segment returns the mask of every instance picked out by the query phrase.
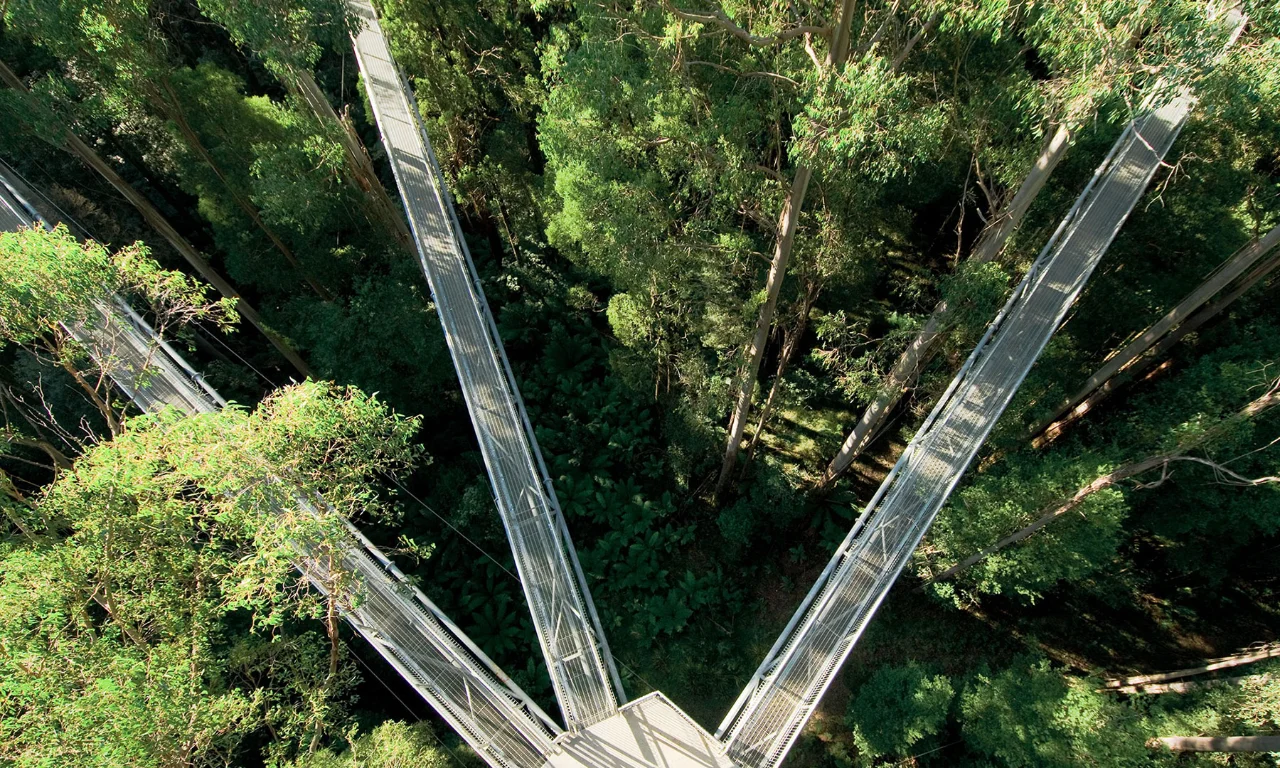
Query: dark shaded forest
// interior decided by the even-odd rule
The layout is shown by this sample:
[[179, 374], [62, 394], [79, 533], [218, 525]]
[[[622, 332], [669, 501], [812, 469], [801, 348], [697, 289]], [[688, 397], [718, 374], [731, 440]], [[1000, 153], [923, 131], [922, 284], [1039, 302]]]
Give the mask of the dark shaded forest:
[[[834, 682], [786, 764], [796, 766], [1276, 765], [1275, 753], [1189, 754], [1147, 744], [1163, 736], [1280, 736], [1280, 672], [1267, 660], [1144, 690], [1115, 690], [1107, 681], [1189, 667], [1280, 640], [1280, 300], [1280, 7], [1245, 1], [1246, 24], [1233, 41], [1217, 5], [1191, 0], [756, 1], [381, 0], [375, 3], [438, 156], [629, 697], [657, 690], [713, 730], [935, 403], [1131, 119], [1185, 91], [1198, 100], [1177, 142]], [[299, 532], [254, 514], [262, 461], [291, 468], [347, 515], [549, 713], [557, 709], [480, 451], [350, 46], [352, 22], [341, 0], [8, 0], [0, 3], [0, 158], [69, 233], [0, 237], [0, 511], [0, 761], [23, 766], [363, 766], [481, 764], [419, 697], [290, 568], [284, 544]], [[103, 286], [133, 298], [235, 408], [187, 420], [135, 412], [59, 325]]]

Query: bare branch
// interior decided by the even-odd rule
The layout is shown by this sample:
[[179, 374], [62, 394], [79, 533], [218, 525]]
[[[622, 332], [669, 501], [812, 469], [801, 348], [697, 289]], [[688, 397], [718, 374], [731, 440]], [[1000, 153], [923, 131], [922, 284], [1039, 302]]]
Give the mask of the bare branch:
[[923, 27], [907, 42], [892, 63], [890, 69], [895, 72], [900, 68], [916, 45], [940, 23], [942, 14], [939, 12], [933, 14], [927, 21]]
[[743, 77], [755, 77], [772, 78], [781, 80], [793, 86], [799, 87], [799, 83], [793, 79], [777, 73], [765, 71], [758, 71], [742, 72], [726, 66], [709, 61], [699, 60], [688, 60], [685, 64], [692, 65], [700, 65], [710, 67], [717, 70]]

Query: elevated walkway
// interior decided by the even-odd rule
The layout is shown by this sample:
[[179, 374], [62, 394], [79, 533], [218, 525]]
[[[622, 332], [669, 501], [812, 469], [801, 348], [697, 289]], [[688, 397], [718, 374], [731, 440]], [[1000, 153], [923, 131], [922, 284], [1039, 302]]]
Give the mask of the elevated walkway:
[[366, 89], [404, 204], [423, 269], [430, 286], [488, 472], [556, 695], [569, 730], [586, 727], [614, 715], [625, 698], [569, 534], [475, 270], [409, 88], [393, 60], [370, 0], [348, 0], [347, 5], [361, 24], [353, 42]]
[[[357, 586], [341, 599], [344, 616], [489, 764], [501, 768], [540, 768], [557, 748], [552, 744], [561, 729], [375, 547], [348, 522], [344, 521], [351, 537], [340, 547], [342, 569], [356, 575]], [[101, 318], [91, 326], [69, 328], [88, 348], [116, 383], [146, 413], [170, 406], [189, 414], [212, 412], [226, 404], [165, 341], [119, 299], [100, 304]], [[27, 200], [31, 191], [17, 192], [22, 183], [11, 175], [0, 175], [0, 226], [7, 229], [44, 224], [39, 213]], [[324, 561], [301, 553], [295, 564], [319, 588], [332, 581]], [[321, 499], [305, 498], [283, 486], [280, 505], [297, 505], [310, 514], [332, 514]]]
[[752, 768], [773, 768], [785, 757], [840, 667], [1051, 336], [1064, 317], [1147, 186], [1182, 127], [1193, 102], [1186, 92], [1129, 125], [951, 384], [851, 530], [721, 726], [719, 733], [735, 763]]

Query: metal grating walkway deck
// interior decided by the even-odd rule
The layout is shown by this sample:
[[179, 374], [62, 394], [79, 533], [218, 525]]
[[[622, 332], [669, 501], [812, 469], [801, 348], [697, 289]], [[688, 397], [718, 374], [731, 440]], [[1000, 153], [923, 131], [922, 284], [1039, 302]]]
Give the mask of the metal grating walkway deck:
[[[340, 550], [343, 568], [356, 575], [358, 586], [344, 601], [344, 616], [490, 765], [508, 768], [540, 768], [555, 750], [552, 741], [561, 731], [549, 717], [400, 572], [398, 568], [348, 522], [351, 536]], [[70, 328], [109, 369], [114, 380], [144, 412], [152, 412], [168, 406], [190, 413], [213, 412], [226, 402], [194, 372], [192, 368], [139, 317], [122, 302], [101, 305], [102, 317], [92, 328]], [[10, 230], [42, 223], [38, 214], [14, 188], [21, 183], [0, 176], [0, 228]], [[318, 586], [328, 582], [326, 565], [305, 555], [297, 561], [298, 568]], [[280, 503], [298, 505], [313, 515], [324, 509], [323, 499], [304, 499], [285, 490]]]
[[394, 62], [370, 0], [348, 0], [348, 7], [362, 24], [353, 41], [366, 89], [407, 213], [424, 272], [427, 277], [479, 442], [555, 692], [569, 729], [576, 730], [615, 715], [624, 694], [562, 515], [475, 270], [407, 84]]
[[838, 670], [935, 517], [1142, 194], [1178, 134], [1193, 103], [1185, 93], [1128, 127], [922, 426], [859, 519], [723, 723], [719, 731], [736, 763], [753, 768], [773, 768], [784, 758]]

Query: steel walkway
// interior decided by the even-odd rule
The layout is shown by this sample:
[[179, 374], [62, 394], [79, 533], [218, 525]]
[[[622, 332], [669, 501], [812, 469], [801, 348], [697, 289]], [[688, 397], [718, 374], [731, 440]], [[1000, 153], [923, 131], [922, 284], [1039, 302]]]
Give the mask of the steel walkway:
[[[490, 765], [508, 768], [539, 768], [557, 751], [551, 740], [561, 733], [557, 725], [378, 550], [348, 522], [343, 521], [352, 536], [339, 548], [342, 568], [356, 575], [357, 587], [342, 602], [345, 617]], [[147, 413], [169, 405], [189, 414], [213, 412], [226, 403], [195, 371], [137, 315], [119, 300], [101, 305], [101, 323], [69, 329], [111, 373], [113, 380]], [[17, 190], [21, 182], [0, 176], [0, 228], [11, 230], [44, 222]], [[328, 582], [325, 562], [304, 553], [296, 564], [319, 587]], [[315, 515], [325, 508], [322, 499], [306, 499], [284, 489], [280, 504], [295, 504]]]
[[348, 0], [348, 6], [362, 24], [353, 42], [366, 89], [406, 209], [423, 270], [430, 285], [493, 488], [557, 699], [571, 732], [614, 716], [625, 696], [563, 518], [480, 283], [406, 80], [394, 63], [370, 0]]
[[773, 768], [786, 755], [838, 670], [933, 520], [1144, 191], [1182, 127], [1193, 101], [1185, 91], [1165, 106], [1130, 124], [1122, 135], [872, 499], [719, 729], [734, 762], [753, 768]]

